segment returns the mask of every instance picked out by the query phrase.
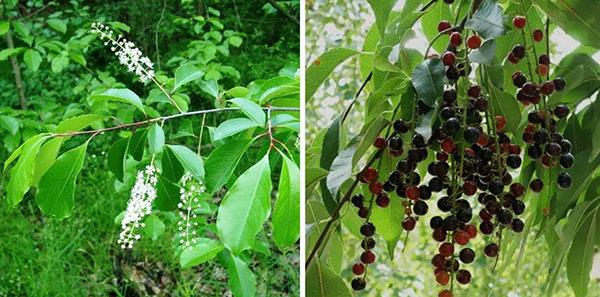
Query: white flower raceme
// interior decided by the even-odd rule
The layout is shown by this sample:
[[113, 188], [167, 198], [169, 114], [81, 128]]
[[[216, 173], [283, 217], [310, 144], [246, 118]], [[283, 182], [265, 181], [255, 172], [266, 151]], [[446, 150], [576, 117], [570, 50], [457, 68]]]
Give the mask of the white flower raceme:
[[121, 223], [121, 231], [118, 242], [123, 249], [131, 249], [136, 241], [138, 241], [141, 237], [140, 232], [140, 228], [144, 227], [143, 219], [152, 212], [152, 204], [156, 197], [156, 182], [157, 184], [156, 168], [152, 165], [148, 165], [144, 170], [137, 173], [136, 181], [131, 193], [131, 194], [124, 217]]
[[182, 183], [183, 187], [180, 191], [180, 202], [178, 205], [180, 220], [178, 223], [178, 236], [179, 244], [185, 248], [194, 244], [197, 243], [197, 237], [198, 237], [196, 229], [198, 228], [197, 215], [196, 211], [201, 207], [199, 196], [206, 191], [204, 185], [194, 180], [190, 174], [186, 174], [182, 179]]
[[134, 43], [125, 39], [122, 35], [118, 35], [116, 41], [113, 37], [113, 31], [106, 25], [98, 23], [93, 23], [91, 27], [91, 31], [98, 34], [102, 40], [105, 40], [105, 45], [110, 45], [112, 50], [119, 59], [119, 62], [127, 67], [128, 71], [133, 73], [139, 77], [142, 82], [145, 82], [154, 78], [155, 74], [153, 68], [153, 64], [149, 58], [143, 55], [141, 51], [136, 47]]

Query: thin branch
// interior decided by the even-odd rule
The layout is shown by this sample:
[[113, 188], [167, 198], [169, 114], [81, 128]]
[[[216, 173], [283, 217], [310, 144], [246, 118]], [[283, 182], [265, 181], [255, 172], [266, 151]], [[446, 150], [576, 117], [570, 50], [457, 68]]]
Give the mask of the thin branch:
[[267, 0], [273, 7], [285, 15], [288, 19], [292, 20], [295, 24], [299, 26], [300, 24], [299, 20], [295, 17], [290, 14], [283, 6], [276, 1], [274, 0]]
[[[49, 135], [52, 137], [62, 137], [80, 135], [85, 135], [105, 132], [108, 131], [118, 130], [131, 127], [136, 127], [153, 123], [160, 121], [166, 121], [182, 117], [198, 115], [212, 113], [221, 112], [238, 111], [242, 109], [238, 108], [220, 108], [218, 109], [212, 109], [189, 112], [177, 114], [161, 117], [153, 118], [142, 121], [131, 123], [123, 124], [106, 128], [94, 130], [80, 131], [74, 131], [62, 133], [56, 133]], [[271, 107], [269, 108], [263, 108], [264, 110], [283, 111], [299, 111], [299, 108], [285, 107]]]
[[356, 94], [355, 93], [354, 99], [344, 112], [341, 123], [343, 124], [349, 114], [350, 111], [356, 102], [361, 93], [366, 86], [368, 82], [372, 79], [373, 72], [370, 72], [367, 77], [363, 83], [360, 87]]

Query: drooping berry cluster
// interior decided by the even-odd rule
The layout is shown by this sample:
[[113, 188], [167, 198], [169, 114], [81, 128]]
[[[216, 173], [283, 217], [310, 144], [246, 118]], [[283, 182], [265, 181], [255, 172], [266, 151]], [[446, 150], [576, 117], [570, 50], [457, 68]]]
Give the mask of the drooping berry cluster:
[[[516, 132], [507, 131], [507, 119], [493, 107], [493, 92], [469, 81], [471, 69], [467, 59], [469, 51], [480, 48], [482, 39], [474, 33], [467, 38], [465, 45], [459, 30], [444, 20], [438, 24], [438, 32], [448, 35], [448, 48], [440, 57], [444, 67], [446, 79], [441, 102], [435, 109], [421, 100], [417, 100], [412, 120], [396, 120], [386, 136], [377, 138], [373, 145], [378, 149], [374, 159], [381, 158], [386, 151], [393, 157], [399, 158], [394, 169], [384, 179], [375, 167], [368, 167], [359, 174], [359, 181], [368, 184], [371, 199], [367, 202], [362, 195], [355, 195], [351, 201], [358, 209], [358, 215], [366, 220], [360, 230], [364, 238], [361, 245], [364, 251], [359, 262], [353, 265], [352, 270], [355, 275], [351, 285], [356, 291], [366, 288], [366, 267], [375, 261], [374, 246], [375, 227], [369, 220], [372, 205], [385, 208], [395, 196], [401, 198], [405, 216], [400, 226], [407, 232], [414, 230], [419, 219], [430, 211], [429, 201], [435, 196], [438, 213], [429, 220], [433, 239], [438, 242], [437, 251], [431, 260], [436, 282], [443, 287], [438, 297], [453, 297], [454, 281], [464, 285], [469, 284], [473, 276], [465, 266], [475, 260], [477, 252], [468, 245], [480, 235], [487, 238], [482, 253], [489, 258], [498, 258], [504, 231], [521, 233], [526, 225], [519, 217], [525, 212], [526, 205], [523, 201], [528, 187], [512, 179], [518, 173], [523, 163], [522, 152], [549, 169], [559, 164], [564, 169], [574, 166], [570, 142], [558, 131], [558, 121], [567, 117], [570, 111], [566, 105], [559, 105], [552, 109], [546, 108], [548, 96], [565, 88], [566, 82], [561, 78], [549, 79], [550, 59], [546, 54], [537, 59], [537, 74], [530, 71], [529, 76], [537, 75], [540, 81], [536, 83], [519, 70], [512, 75], [513, 83], [518, 89], [516, 99], [529, 109], [528, 124], [522, 135], [527, 146], [522, 149], [514, 140]], [[417, 132], [417, 118], [433, 112], [435, 125], [430, 136]], [[514, 46], [506, 59], [515, 65], [524, 59], [530, 60], [527, 46], [519, 44]], [[569, 188], [572, 182], [567, 172], [558, 175], [558, 183], [561, 188]], [[420, 176], [418, 165], [428, 159], [430, 153], [436, 157], [427, 164], [427, 176]], [[517, 15], [512, 22], [517, 30], [525, 28], [528, 20]], [[532, 180], [529, 186], [533, 192], [540, 192], [544, 182], [537, 178]], [[531, 39], [539, 43], [545, 37], [540, 29], [533, 31]]]

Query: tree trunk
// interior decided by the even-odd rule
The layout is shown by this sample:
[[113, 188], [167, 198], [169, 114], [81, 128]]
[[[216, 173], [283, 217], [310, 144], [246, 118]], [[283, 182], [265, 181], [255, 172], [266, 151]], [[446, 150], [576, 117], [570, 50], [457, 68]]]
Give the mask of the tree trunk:
[[[19, 94], [20, 102], [21, 109], [27, 109], [27, 101], [25, 96], [25, 92], [21, 75], [21, 70], [18, 62], [15, 56], [11, 56], [9, 59], [12, 66], [15, 79], [15, 84]], [[14, 43], [10, 29], [6, 34], [5, 39], [6, 37], [7, 44], [9, 49], [14, 49]]]

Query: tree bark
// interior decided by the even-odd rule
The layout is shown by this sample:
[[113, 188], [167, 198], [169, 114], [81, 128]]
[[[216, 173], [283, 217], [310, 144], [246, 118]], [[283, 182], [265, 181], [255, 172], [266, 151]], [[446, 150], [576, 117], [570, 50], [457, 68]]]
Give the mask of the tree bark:
[[[9, 59], [12, 66], [15, 79], [15, 84], [19, 94], [20, 102], [21, 109], [27, 109], [27, 99], [26, 99], [24, 87], [21, 74], [21, 70], [18, 62], [15, 56], [11, 56]], [[14, 49], [14, 43], [11, 31], [9, 30], [5, 36], [6, 41], [9, 49]]]

